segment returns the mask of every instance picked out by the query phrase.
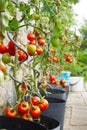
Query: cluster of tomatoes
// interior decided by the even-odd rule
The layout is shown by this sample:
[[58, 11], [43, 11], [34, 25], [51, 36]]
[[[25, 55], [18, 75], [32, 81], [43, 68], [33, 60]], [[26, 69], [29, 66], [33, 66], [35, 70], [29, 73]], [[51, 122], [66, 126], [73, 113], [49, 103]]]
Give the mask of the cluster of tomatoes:
[[72, 63], [72, 54], [68, 54], [64, 53], [64, 56], [66, 60], [66, 62]]
[[29, 44], [27, 46], [27, 51], [29, 55], [30, 56], [34, 56], [35, 54], [40, 55], [43, 53], [43, 47], [45, 44], [45, 42], [46, 38], [44, 34], [44, 36], [38, 35], [40, 34], [35, 35], [34, 33], [29, 33], [28, 35], [27, 33], [27, 38], [29, 42]]
[[[45, 74], [48, 78], [50, 84], [60, 85], [64, 88], [67, 88], [68, 86], [68, 84], [67, 84], [65, 79], [64, 78], [60, 80], [57, 80], [55, 75], [49, 75], [46, 71], [46, 74]], [[42, 84], [47, 87], [47, 83]]]
[[24, 100], [18, 103], [16, 107], [8, 107], [6, 108], [4, 114], [5, 112], [5, 116], [10, 117], [16, 117], [21, 118], [27, 120], [33, 120], [39, 118], [41, 114], [41, 112], [47, 109], [49, 105], [48, 101], [44, 98], [42, 97], [43, 98], [39, 98], [38, 96], [35, 96], [31, 97], [29, 101], [26, 101]]
[[68, 84], [67, 84], [65, 79], [61, 79], [60, 82], [60, 86], [61, 84], [63, 88], [67, 88], [68, 86]]
[[[44, 35], [44, 37], [40, 35], [36, 36], [35, 35], [34, 33], [31, 33], [27, 34], [28, 43], [26, 48], [24, 49], [27, 49], [27, 52], [29, 56], [40, 55], [42, 54], [44, 49], [43, 48], [44, 44], [45, 46], [45, 39], [46, 39]], [[2, 60], [5, 64], [9, 64], [7, 63], [11, 62], [11, 56], [15, 56], [16, 52], [17, 52], [18, 57], [18, 61], [22, 61], [23, 60], [27, 58], [25, 57], [27, 57], [25, 53], [19, 49], [16, 49], [15, 44], [11, 41], [10, 41], [6, 44], [8, 45], [2, 44], [4, 43], [0, 44], [0, 54], [2, 54]]]

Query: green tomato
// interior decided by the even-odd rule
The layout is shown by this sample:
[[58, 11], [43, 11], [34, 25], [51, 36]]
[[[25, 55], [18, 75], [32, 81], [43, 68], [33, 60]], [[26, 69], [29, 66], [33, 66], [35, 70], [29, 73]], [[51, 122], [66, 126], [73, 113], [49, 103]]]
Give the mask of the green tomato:
[[4, 75], [2, 71], [0, 69], [0, 84], [4, 79]]
[[27, 45], [27, 48], [28, 52], [33, 53], [31, 54], [35, 54], [36, 50], [36, 46], [31, 44]]
[[3, 53], [2, 58], [3, 63], [7, 64], [11, 62], [11, 58], [10, 55], [6, 54], [4, 54]]
[[39, 20], [40, 16], [36, 13], [34, 13], [33, 12], [32, 17], [34, 20]]
[[3, 11], [4, 11], [8, 4], [8, 0], [0, 0], [0, 12]]

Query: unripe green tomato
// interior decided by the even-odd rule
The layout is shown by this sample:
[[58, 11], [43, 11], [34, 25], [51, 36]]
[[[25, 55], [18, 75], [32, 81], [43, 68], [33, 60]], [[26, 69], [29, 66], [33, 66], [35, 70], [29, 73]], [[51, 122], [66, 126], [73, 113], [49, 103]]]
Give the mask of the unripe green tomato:
[[33, 12], [32, 17], [34, 20], [39, 20], [40, 16], [36, 13], [34, 13]]
[[7, 64], [11, 62], [11, 58], [10, 55], [6, 54], [4, 54], [3, 53], [2, 58], [3, 63]]
[[4, 11], [8, 4], [8, 0], [0, 0], [0, 12], [3, 11]]

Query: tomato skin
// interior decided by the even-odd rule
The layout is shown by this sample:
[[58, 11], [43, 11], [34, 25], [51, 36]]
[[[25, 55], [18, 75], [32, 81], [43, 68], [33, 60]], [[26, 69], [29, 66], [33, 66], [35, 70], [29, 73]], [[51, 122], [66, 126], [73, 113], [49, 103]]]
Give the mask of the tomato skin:
[[62, 85], [67, 82], [66, 81], [65, 79], [61, 79], [60, 82], [61, 86]]
[[49, 105], [48, 101], [46, 99], [42, 98], [40, 101], [39, 105], [38, 105], [41, 111], [42, 111], [47, 109]]
[[45, 40], [43, 39], [38, 39], [38, 43], [40, 46], [44, 46], [45, 44]]
[[8, 48], [10, 49], [14, 49], [15, 48], [15, 44], [11, 41], [9, 41], [8, 44]]
[[11, 107], [9, 107], [5, 109], [5, 116], [10, 117], [17, 117], [17, 113], [15, 109]]
[[72, 63], [72, 60], [70, 56], [66, 57], [66, 62]]
[[50, 81], [55, 80], [57, 78], [53, 75], [50, 75]]
[[56, 79], [52, 80], [51, 79], [50, 84], [56, 84], [56, 80], [54, 80]]
[[29, 118], [27, 114], [23, 114], [21, 117], [21, 119], [28, 120], [29, 120]]
[[0, 44], [0, 53], [3, 54], [8, 52], [8, 49], [6, 45], [2, 44]]
[[25, 59], [26, 59], [26, 54], [22, 52], [18, 57], [18, 60], [21, 61]]
[[18, 106], [18, 112], [22, 114], [27, 114], [29, 109], [29, 105], [28, 102], [24, 101], [23, 101], [19, 103]]
[[36, 51], [38, 55], [42, 54], [43, 53], [43, 49], [41, 48], [36, 48]]
[[30, 40], [29, 44], [36, 45], [36, 44], [35, 40], [31, 41]]
[[31, 33], [27, 34], [27, 38], [30, 42], [31, 41], [35, 40], [35, 35]]
[[40, 116], [41, 112], [40, 108], [37, 106], [32, 106], [30, 110], [30, 114], [32, 117], [33, 118], [38, 118]]
[[7, 64], [11, 62], [11, 58], [10, 55], [6, 54], [4, 54], [3, 53], [2, 58], [3, 63]]
[[36, 46], [31, 44], [28, 44], [27, 47], [28, 54], [30, 54], [34, 55], [36, 51]]
[[37, 105], [39, 104], [40, 100], [40, 98], [36, 96], [35, 96], [31, 98], [32, 104], [36, 106]]
[[15, 48], [13, 49], [8, 48], [8, 51], [9, 55], [14, 56], [15, 56], [15, 51], [16, 53]]

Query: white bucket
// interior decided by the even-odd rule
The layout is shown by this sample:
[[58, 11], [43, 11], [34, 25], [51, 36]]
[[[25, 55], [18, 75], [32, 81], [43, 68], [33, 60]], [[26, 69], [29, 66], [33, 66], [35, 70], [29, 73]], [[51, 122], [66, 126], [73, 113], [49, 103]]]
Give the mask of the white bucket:
[[84, 91], [84, 77], [70, 77], [70, 91], [75, 92]]

